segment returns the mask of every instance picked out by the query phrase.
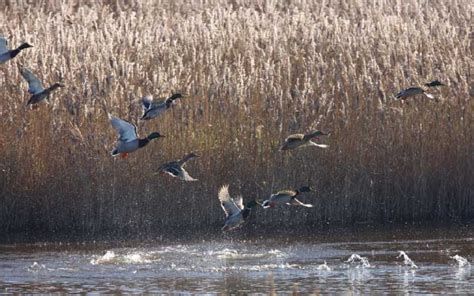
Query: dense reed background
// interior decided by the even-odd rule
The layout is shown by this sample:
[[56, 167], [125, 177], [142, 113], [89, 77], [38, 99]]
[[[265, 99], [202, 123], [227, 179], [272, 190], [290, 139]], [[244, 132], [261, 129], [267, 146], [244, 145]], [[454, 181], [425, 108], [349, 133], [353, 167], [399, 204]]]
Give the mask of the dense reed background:
[[[218, 233], [224, 216], [217, 199], [218, 187], [229, 182], [231, 194], [241, 193], [247, 198], [264, 198], [276, 190], [309, 184], [317, 190], [301, 199], [315, 204], [315, 209], [283, 208], [265, 211], [257, 209], [246, 228], [308, 227], [431, 220], [453, 221], [474, 218], [474, 135], [471, 69], [473, 65], [470, 29], [472, 1], [228, 1], [36, 1], [0, 1], [0, 34], [9, 38], [12, 48], [25, 40], [34, 45], [9, 62], [0, 66], [0, 233], [71, 233], [93, 235], [109, 233], [156, 233], [168, 229], [199, 229]], [[141, 136], [156, 130], [168, 136], [131, 155], [127, 160], [112, 159], [109, 154], [117, 137], [107, 118], [107, 112], [137, 123]], [[60, 81], [67, 86], [55, 93], [49, 104], [43, 104], [36, 110], [26, 109], [27, 87], [18, 70], [19, 65], [27, 66], [48, 84]], [[141, 95], [167, 96], [176, 90], [190, 94], [170, 112], [152, 121], [139, 122]], [[286, 153], [277, 150], [286, 135], [296, 132], [306, 132], [316, 128], [331, 131], [331, 136], [324, 140], [331, 149], [307, 148]], [[189, 171], [199, 182], [185, 183], [154, 174], [159, 164], [182, 157], [192, 150], [203, 156], [188, 164]], [[433, 92], [439, 99], [438, 103], [419, 97], [402, 106], [392, 95], [403, 88], [424, 83], [438, 78], [449, 85]]]

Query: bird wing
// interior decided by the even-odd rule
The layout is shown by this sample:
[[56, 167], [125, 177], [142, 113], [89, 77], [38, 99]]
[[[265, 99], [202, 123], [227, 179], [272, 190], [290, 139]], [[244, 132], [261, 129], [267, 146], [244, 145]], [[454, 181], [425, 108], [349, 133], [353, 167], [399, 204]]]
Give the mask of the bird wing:
[[218, 195], [218, 197], [221, 203], [221, 206], [226, 214], [226, 218], [240, 212], [239, 208], [234, 201], [230, 196], [228, 190], [228, 185], [225, 185], [220, 188]]
[[189, 174], [185, 169], [181, 167], [183, 175], [183, 180], [186, 181], [197, 181], [197, 179], [192, 178]]
[[328, 146], [330, 145], [323, 144], [319, 144], [312, 141], [309, 141], [310, 145], [313, 146], [314, 146], [325, 149], [330, 147]]
[[137, 139], [137, 135], [136, 126], [129, 122], [115, 117], [112, 117], [110, 120], [112, 125], [116, 130], [119, 134], [119, 141], [124, 142], [130, 142]]
[[275, 194], [271, 194], [276, 198], [278, 196], [287, 196], [292, 197], [296, 195], [297, 193], [295, 191], [291, 190], [283, 190], [279, 191]]
[[287, 142], [301, 141], [304, 138], [304, 134], [292, 134], [294, 135], [290, 135], [284, 140]]
[[0, 55], [9, 51], [8, 46], [7, 48], [8, 43], [6, 39], [7, 38], [5, 38], [1, 36], [0, 37]]
[[20, 71], [21, 74], [28, 83], [29, 87], [28, 92], [32, 94], [36, 94], [40, 93], [45, 90], [44, 89], [41, 82], [31, 71], [26, 68], [21, 68]]
[[142, 98], [142, 105], [145, 111], [149, 109], [150, 109], [151, 105], [152, 107], [153, 97], [151, 95], [147, 95]]
[[293, 198], [290, 204], [290, 205], [299, 206], [308, 207], [310, 208], [314, 206], [311, 204], [305, 204], [298, 200], [299, 199]]
[[242, 210], [244, 208], [243, 203], [243, 197], [241, 195], [237, 196], [234, 200], [233, 198], [235, 204], [236, 204], [239, 209]]

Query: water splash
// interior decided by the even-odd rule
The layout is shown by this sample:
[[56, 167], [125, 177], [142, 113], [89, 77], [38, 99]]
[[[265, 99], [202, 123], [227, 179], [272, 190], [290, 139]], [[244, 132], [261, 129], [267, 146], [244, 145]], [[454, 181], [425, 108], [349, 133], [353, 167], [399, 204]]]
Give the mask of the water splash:
[[152, 261], [147, 258], [147, 254], [140, 252], [135, 252], [129, 253], [122, 255], [118, 255], [113, 251], [108, 250], [103, 256], [96, 257], [90, 260], [91, 265], [106, 264], [142, 264], [149, 263]]
[[317, 268], [317, 270], [331, 271], [331, 268], [328, 266], [326, 261], [324, 261], [324, 264], [319, 265]]
[[108, 263], [112, 263], [112, 262], [116, 256], [114, 251], [107, 251], [104, 255], [96, 259], [93, 259], [89, 262], [93, 265], [103, 264]]
[[462, 268], [463, 267], [469, 267], [471, 265], [469, 261], [465, 258], [461, 256], [457, 255], [453, 256], [450, 256], [450, 258], [454, 260], [458, 263], [458, 267]]
[[367, 257], [363, 257], [357, 254], [352, 254], [348, 260], [346, 262], [353, 264], [355, 263], [360, 265], [365, 268], [370, 268], [371, 266], [369, 262]]
[[273, 249], [269, 251], [258, 252], [252, 253], [241, 250], [237, 250], [224, 248], [224, 249], [217, 251], [212, 250], [208, 251], [208, 255], [224, 260], [236, 260], [257, 259], [261, 259], [273, 257], [279, 258], [287, 256], [285, 253], [278, 250]]
[[398, 256], [395, 258], [403, 258], [404, 260], [404, 265], [409, 267], [412, 268], [418, 268], [418, 267], [408, 256], [404, 251], [400, 251]]
[[30, 272], [38, 272], [47, 268], [46, 267], [44, 264], [39, 264], [38, 262], [34, 262], [34, 263], [26, 269]]

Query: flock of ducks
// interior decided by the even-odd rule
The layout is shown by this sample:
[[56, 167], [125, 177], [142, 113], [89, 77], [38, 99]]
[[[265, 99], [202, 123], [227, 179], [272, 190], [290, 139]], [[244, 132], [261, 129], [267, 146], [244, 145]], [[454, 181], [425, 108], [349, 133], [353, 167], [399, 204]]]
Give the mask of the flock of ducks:
[[[304, 186], [298, 189], [290, 190], [283, 190], [273, 194], [266, 200], [261, 203], [251, 199], [244, 205], [242, 195], [232, 198], [229, 193], [229, 185], [223, 185], [218, 192], [218, 198], [226, 215], [222, 230], [226, 231], [238, 228], [247, 220], [253, 207], [259, 205], [265, 209], [274, 208], [282, 205], [299, 206], [311, 208], [313, 204], [306, 204], [297, 199], [302, 193], [313, 191], [309, 186]], [[111, 124], [118, 134], [117, 144], [111, 153], [112, 157], [119, 156], [126, 159], [129, 154], [148, 145], [152, 140], [166, 137], [158, 132], [153, 132], [143, 138], [138, 137], [136, 125], [127, 121], [108, 114]], [[35, 105], [48, 98], [53, 91], [65, 85], [56, 83], [44, 89], [42, 82], [28, 69], [23, 67], [19, 71], [28, 84], [28, 91], [31, 95], [26, 105]], [[153, 100], [152, 96], [146, 96], [141, 100], [144, 111], [141, 120], [150, 120], [156, 118], [171, 108], [177, 99], [185, 98], [184, 94], [176, 93], [164, 100]], [[318, 130], [305, 134], [295, 134], [288, 136], [280, 147], [281, 151], [297, 149], [301, 147], [310, 146], [321, 148], [328, 148], [328, 145], [316, 143], [320, 136], [326, 136], [330, 134]], [[191, 177], [184, 167], [188, 161], [200, 157], [196, 153], [191, 152], [179, 160], [169, 162], [159, 166], [158, 172], [185, 181], [198, 181]], [[432, 100], [436, 98], [431, 94], [427, 93], [427, 89], [445, 85], [438, 80], [434, 80], [421, 87], [411, 87], [403, 90], [396, 94], [395, 98], [403, 102], [408, 98], [423, 94]], [[8, 44], [6, 39], [0, 36], [0, 65], [14, 58], [23, 50], [33, 46], [25, 42], [15, 49], [8, 49]]]

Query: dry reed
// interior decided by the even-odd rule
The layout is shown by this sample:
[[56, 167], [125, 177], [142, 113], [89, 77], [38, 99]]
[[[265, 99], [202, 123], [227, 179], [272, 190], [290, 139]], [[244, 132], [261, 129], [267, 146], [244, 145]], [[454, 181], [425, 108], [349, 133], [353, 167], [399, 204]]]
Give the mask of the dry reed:
[[[301, 198], [316, 205], [313, 209], [282, 208], [257, 212], [247, 227], [314, 227], [319, 225], [465, 219], [474, 217], [474, 139], [471, 69], [473, 65], [470, 29], [472, 1], [308, 1], [197, 1], [46, 1], [30, 4], [26, 1], [0, 0], [0, 34], [9, 37], [12, 47], [26, 40], [35, 46], [0, 67], [0, 205], [0, 234], [26, 232], [98, 234], [112, 232], [133, 232], [152, 233], [166, 229], [202, 229], [217, 232], [224, 216], [216, 197], [219, 186], [229, 182], [231, 193], [241, 192], [247, 198], [265, 198], [275, 190], [311, 184], [317, 191]], [[140, 135], [156, 130], [168, 136], [131, 155], [128, 160], [111, 159], [109, 153], [117, 136], [107, 120], [106, 112], [138, 123]], [[28, 66], [47, 84], [61, 81], [67, 85], [37, 110], [27, 110], [27, 87], [18, 72], [18, 65]], [[137, 121], [141, 114], [140, 99], [142, 95], [166, 96], [175, 90], [190, 94], [170, 112], [147, 123]], [[278, 151], [279, 143], [290, 133], [308, 131], [315, 128], [331, 131], [327, 150], [309, 148], [286, 153]], [[154, 175], [158, 164], [181, 157], [192, 150], [204, 156], [188, 165], [189, 171], [200, 182], [186, 183]], [[436, 103], [420, 97], [405, 105], [393, 100], [393, 94], [405, 87], [421, 84], [436, 78], [450, 85], [434, 92], [441, 102]]]

